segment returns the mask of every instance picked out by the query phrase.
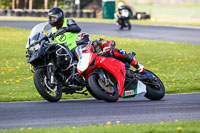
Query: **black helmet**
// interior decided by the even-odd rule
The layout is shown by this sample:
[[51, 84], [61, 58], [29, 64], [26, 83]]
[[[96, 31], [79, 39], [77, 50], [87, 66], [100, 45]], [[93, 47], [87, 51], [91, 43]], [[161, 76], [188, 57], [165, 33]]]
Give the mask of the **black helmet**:
[[92, 40], [89, 34], [84, 32], [80, 33], [79, 33], [76, 39], [76, 43], [78, 47], [78, 45], [86, 44], [86, 45], [90, 43], [91, 41], [92, 43]]
[[56, 7], [51, 9], [50, 9], [48, 13], [49, 19], [49, 24], [54, 27], [61, 23], [64, 19], [64, 14], [62, 10], [62, 9]]

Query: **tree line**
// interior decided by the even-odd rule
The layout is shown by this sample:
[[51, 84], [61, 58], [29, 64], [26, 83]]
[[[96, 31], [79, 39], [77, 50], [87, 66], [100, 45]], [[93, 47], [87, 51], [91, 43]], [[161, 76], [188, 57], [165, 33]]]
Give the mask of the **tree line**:
[[[53, 7], [60, 7], [66, 9], [76, 9], [77, 7], [77, 5], [75, 5], [75, 0], [0, 0], [0, 9], [22, 9], [26, 10], [39, 9], [49, 9]], [[103, 0], [80, 0], [80, 8], [82, 9], [90, 3], [92, 3], [94, 1], [100, 2]]]

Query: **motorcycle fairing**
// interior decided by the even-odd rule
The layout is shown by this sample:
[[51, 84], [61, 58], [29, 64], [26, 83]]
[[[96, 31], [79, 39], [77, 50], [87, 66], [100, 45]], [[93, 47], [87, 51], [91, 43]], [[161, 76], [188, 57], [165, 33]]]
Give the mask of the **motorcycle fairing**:
[[[122, 99], [122, 97], [130, 96], [134, 96], [137, 94], [144, 92], [146, 92], [146, 88], [144, 87], [138, 87], [143, 85], [142, 84], [144, 83], [140, 82], [137, 84], [138, 88], [137, 87], [136, 92], [132, 92], [136, 90], [132, 89], [132, 87], [130, 92], [125, 92], [124, 87], [126, 76], [125, 64], [122, 62], [116, 59], [109, 57], [100, 56], [96, 56], [96, 54], [92, 52], [91, 53], [89, 48], [88, 51], [88, 52], [80, 54], [78, 63], [77, 68], [79, 74], [83, 74], [83, 72], [85, 76], [84, 77], [86, 81], [88, 80], [88, 76], [92, 73], [93, 73], [95, 68], [102, 68], [106, 70], [112, 74], [116, 79], [118, 83], [118, 89], [119, 95]], [[94, 65], [91, 66], [92, 63], [95, 62]], [[128, 95], [129, 94], [131, 95]]]
[[89, 66], [92, 62], [94, 60], [95, 56], [91, 56], [94, 54], [92, 53], [84, 53], [79, 56], [79, 60], [77, 65], [77, 69], [80, 75], [81, 74], [89, 67]]
[[56, 53], [54, 52], [58, 49], [57, 48], [56, 44], [51, 44], [53, 45], [49, 45], [46, 49], [45, 51], [48, 55], [49, 54]]
[[29, 59], [28, 60], [28, 61], [26, 62], [31, 63], [40, 58], [43, 58], [41, 57], [45, 54], [45, 50], [47, 49], [43, 48], [41, 49], [40, 49], [36, 52], [35, 52], [33, 56]]
[[106, 57], [100, 56], [99, 55], [96, 59], [95, 66], [98, 66], [103, 68], [111, 73], [115, 77], [118, 82], [118, 88], [119, 96], [121, 97], [123, 96], [124, 88], [125, 79], [126, 77], [125, 64], [120, 61], [113, 58]]
[[137, 85], [136, 88], [133, 88], [129, 90], [125, 90], [123, 93], [122, 99], [123, 98], [134, 97], [139, 94], [140, 95], [147, 93], [146, 92], [146, 85], [141, 82], [142, 81], [136, 80], [137, 81]]

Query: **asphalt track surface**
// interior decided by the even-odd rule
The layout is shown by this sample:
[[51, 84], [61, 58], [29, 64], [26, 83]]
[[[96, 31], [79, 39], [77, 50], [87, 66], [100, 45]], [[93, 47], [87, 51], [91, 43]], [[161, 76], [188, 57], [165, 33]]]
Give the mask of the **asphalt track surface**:
[[[200, 28], [196, 27], [180, 27], [160, 26], [154, 26], [136, 25], [132, 25], [132, 30], [125, 29], [123, 30], [119, 30], [119, 28], [116, 24], [112, 23], [94, 23], [78, 22], [78, 24], [81, 28], [83, 32], [87, 32], [91, 34], [113, 36], [125, 38], [143, 39], [148, 40], [158, 40], [162, 41], [181, 42], [195, 44], [200, 44]], [[32, 29], [34, 25], [35, 25], [41, 22], [42, 21], [4, 21], [0, 20], [0, 26], [17, 27], [19, 28]]]
[[[121, 99], [115, 103], [109, 103], [99, 100], [92, 99], [76, 100], [63, 100], [57, 103], [50, 103], [46, 101], [18, 102], [0, 102], [0, 129], [20, 128], [37, 127], [49, 127], [72, 126], [77, 126], [97, 124], [106, 124], [107, 121], [114, 123], [119, 120], [122, 123], [155, 123], [163, 121], [165, 122], [177, 120], [181, 121], [194, 120], [200, 120], [200, 93], [191, 93], [193, 94], [167, 95], [161, 100], [159, 101], [152, 101], [147, 99], [143, 97], [138, 97], [125, 99]], [[129, 38], [136, 38], [147, 39], [154, 40], [157, 33], [155, 32], [159, 31], [172, 36], [172, 33], [177, 35], [180, 37], [173, 37], [176, 40], [170, 40], [171, 37], [165, 37], [164, 35], [157, 37], [158, 40], [162, 40], [180, 42], [189, 42], [195, 44], [200, 44], [200, 40], [199, 37], [200, 33], [199, 29], [191, 28], [193, 29], [185, 28], [153, 26], [143, 26], [133, 25], [133, 29], [130, 31], [126, 30], [120, 31], [117, 28], [114, 24], [80, 23], [79, 24], [82, 30], [91, 34], [100, 34], [112, 36], [117, 36]], [[0, 26], [19, 27], [23, 28], [30, 29], [39, 22], [20, 22], [0, 21]], [[153, 32], [142, 33], [149, 30]], [[191, 35], [193, 39], [190, 38]]]
[[112, 123], [116, 123], [116, 121], [120, 121], [122, 123], [155, 123], [179, 120], [179, 121], [196, 120], [200, 120], [200, 93], [195, 93], [191, 94], [171, 95], [166, 95], [162, 100], [158, 101], [152, 101], [145, 98], [141, 96], [133, 98], [121, 99], [115, 103], [108, 103], [101, 100], [90, 99], [78, 100], [64, 100], [57, 103], [50, 103], [46, 101], [20, 102], [0, 103], [0, 129], [20, 128], [37, 127], [49, 127], [72, 126], [77, 126], [99, 124], [106, 124], [107, 121], [111, 121]]

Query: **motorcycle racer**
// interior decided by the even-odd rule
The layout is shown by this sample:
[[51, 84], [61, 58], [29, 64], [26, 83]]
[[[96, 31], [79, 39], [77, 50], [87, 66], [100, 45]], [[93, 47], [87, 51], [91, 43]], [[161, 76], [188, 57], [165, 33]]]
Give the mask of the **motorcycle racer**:
[[54, 38], [53, 41], [60, 44], [67, 44], [70, 50], [74, 49], [76, 46], [76, 41], [75, 41], [78, 34], [81, 30], [79, 26], [77, 24], [73, 19], [68, 19], [64, 20], [64, 13], [62, 9], [55, 7], [51, 9], [50, 9], [48, 13], [49, 21], [49, 23], [52, 27], [51, 31], [48, 31], [52, 34], [56, 33], [59, 29], [63, 27], [67, 27], [68, 29], [68, 31]]
[[117, 23], [118, 21], [119, 23], [120, 15], [121, 11], [124, 5], [123, 2], [119, 2], [118, 5], [118, 6], [117, 10], [116, 10], [114, 15]]
[[100, 48], [103, 52], [104, 53], [109, 53], [111, 54], [116, 58], [122, 61], [123, 62], [127, 62], [132, 66], [137, 69], [138, 72], [143, 72], [144, 70], [144, 66], [137, 61], [132, 55], [133, 54], [127, 54], [125, 50], [121, 49], [119, 49], [115, 48], [116, 44], [115, 41], [111, 40], [105, 41], [104, 39], [100, 38], [98, 39], [97, 39], [94, 41], [93, 42], [94, 47], [96, 47], [96, 49], [100, 49], [97, 47], [101, 47]]
[[[107, 41], [101, 38], [96, 39], [95, 41], [91, 41], [91, 39], [88, 33], [80, 33], [77, 38], [76, 41], [77, 42], [85, 42], [81, 44], [86, 45], [87, 45], [87, 44], [92, 43], [93, 47], [94, 47], [94, 51], [92, 52], [97, 53], [99, 53], [110, 54], [116, 58], [117, 59], [125, 63], [129, 63], [132, 66], [137, 69], [138, 72], [143, 72], [144, 70], [144, 66], [137, 61], [133, 56], [132, 54], [127, 54], [125, 50], [121, 49], [119, 49], [115, 48], [116, 44], [115, 41], [111, 40], [109, 40]], [[80, 44], [82, 43], [77, 43]], [[87, 42], [88, 40], [88, 43]]]
[[123, 2], [119, 2], [118, 5], [118, 6], [114, 14], [115, 21], [118, 26], [119, 24], [121, 31], [124, 27], [128, 27], [129, 31], [131, 28], [131, 26], [129, 20], [132, 14], [132, 10], [129, 8], [131, 7], [125, 6]]

